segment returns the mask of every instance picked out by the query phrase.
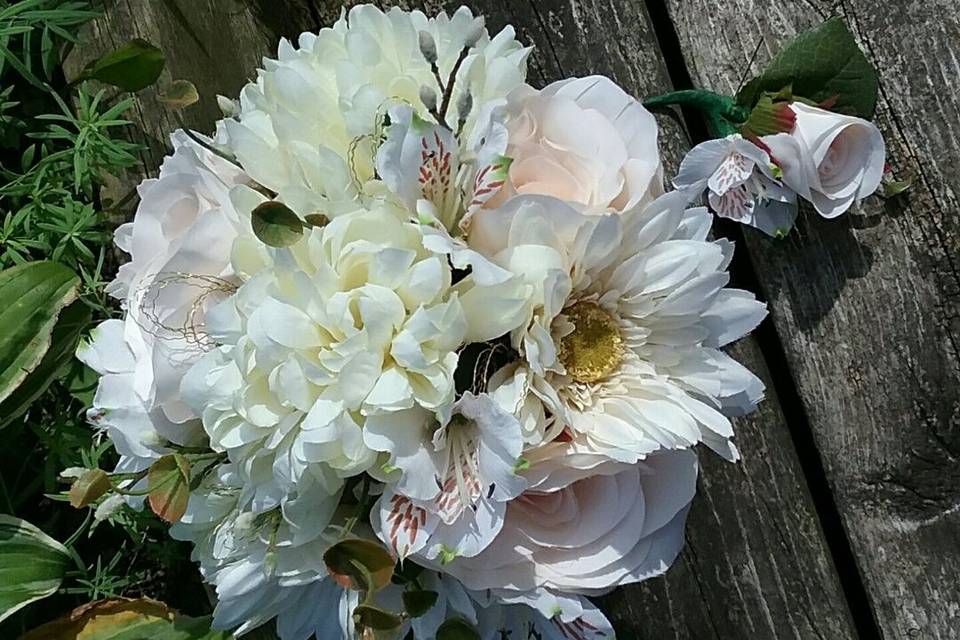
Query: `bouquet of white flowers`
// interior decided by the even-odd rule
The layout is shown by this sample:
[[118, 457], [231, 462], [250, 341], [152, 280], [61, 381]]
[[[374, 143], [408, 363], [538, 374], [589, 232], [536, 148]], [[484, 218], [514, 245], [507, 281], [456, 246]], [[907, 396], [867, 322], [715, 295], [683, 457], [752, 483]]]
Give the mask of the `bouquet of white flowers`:
[[[412, 630], [415, 639], [613, 638], [611, 624], [586, 597], [664, 573], [682, 548], [685, 518], [696, 489], [698, 443], [736, 461], [730, 417], [751, 411], [763, 396], [763, 383], [720, 349], [751, 331], [767, 313], [751, 292], [727, 287], [733, 243], [710, 239], [711, 213], [690, 203], [708, 183], [714, 208], [727, 212], [731, 194], [765, 184], [768, 194], [807, 169], [790, 165], [775, 175], [770, 159], [787, 139], [769, 139], [770, 152], [740, 137], [695, 152], [684, 165], [676, 191], [665, 193], [656, 120], [644, 106], [605, 77], [570, 78], [537, 90], [525, 83], [526, 49], [509, 26], [493, 37], [469, 10], [438, 16], [357, 6], [329, 28], [285, 42], [235, 101], [220, 98], [224, 116], [211, 138], [179, 130], [158, 177], [142, 183], [136, 218], [116, 231], [116, 245], [131, 256], [109, 289], [124, 305], [124, 318], [104, 322], [77, 355], [102, 375], [90, 419], [108, 433], [122, 459], [107, 484], [91, 470], [74, 489], [145, 497], [178, 539], [191, 541], [205, 579], [216, 589], [215, 625], [240, 634], [274, 620], [281, 640], [400, 637]], [[828, 215], [857, 197], [857, 189], [830, 190], [823, 164], [837, 164], [842, 151], [820, 136], [820, 182], [796, 183]], [[803, 140], [813, 108], [793, 106]], [[844, 134], [859, 144], [872, 144], [869, 132]]]

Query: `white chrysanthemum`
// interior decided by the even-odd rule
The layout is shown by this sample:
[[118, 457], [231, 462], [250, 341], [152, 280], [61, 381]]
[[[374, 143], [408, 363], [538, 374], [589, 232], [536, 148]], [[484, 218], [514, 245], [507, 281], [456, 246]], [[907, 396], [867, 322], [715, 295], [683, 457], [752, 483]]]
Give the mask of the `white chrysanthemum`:
[[343, 590], [329, 575], [323, 561], [323, 553], [337, 540], [338, 528], [330, 527], [340, 496], [339, 492], [330, 494], [319, 484], [304, 485], [303, 490], [285, 497], [278, 508], [257, 514], [245, 509], [242, 502], [241, 480], [230, 465], [224, 465], [208, 478], [200, 489], [192, 494], [185, 515], [171, 530], [172, 537], [194, 543], [192, 558], [199, 563], [204, 578], [216, 588], [217, 603], [214, 613], [214, 627], [235, 631], [239, 635], [275, 619], [277, 634], [281, 640], [305, 640], [312, 638], [353, 639], [355, 632], [351, 613], [359, 600], [359, 592]]
[[232, 291], [235, 280], [230, 258], [234, 239], [249, 232], [230, 202], [230, 189], [249, 180], [238, 168], [192, 142], [180, 131], [171, 137], [175, 152], [165, 159], [158, 178], [144, 181], [137, 189], [142, 200], [133, 221], [119, 226], [114, 237], [117, 246], [132, 256], [106, 290], [121, 300], [126, 312], [124, 320], [107, 320], [92, 332], [90, 343], [82, 343], [76, 356], [102, 376], [90, 415], [92, 422], [105, 428], [121, 456], [120, 470], [141, 470], [164, 451], [164, 441], [196, 445], [204, 435], [192, 411], [179, 399], [180, 377], [208, 346], [202, 323], [206, 308]]
[[[522, 195], [501, 208], [476, 217], [470, 238], [471, 245], [504, 267], [539, 285], [528, 324], [513, 333], [514, 344], [524, 356], [524, 364], [501, 372], [491, 385], [514, 390], [513, 399], [501, 398], [521, 414], [523, 424], [545, 418], [543, 438], [549, 440], [566, 427], [584, 436], [591, 447], [617, 460], [634, 463], [655, 450], [685, 448], [703, 442], [729, 459], [737, 458], [728, 414], [749, 411], [762, 396], [763, 385], [754, 375], [718, 349], [750, 332], [765, 315], [765, 306], [746, 291], [725, 288], [733, 245], [725, 240], [708, 241], [710, 215], [703, 209], [685, 209], [688, 195], [671, 192], [641, 210], [632, 210], [621, 215], [585, 216], [557, 199]], [[531, 412], [531, 396], [544, 406], [532, 421], [523, 414]]]
[[[255, 180], [280, 194], [295, 210], [319, 209], [335, 215], [348, 208], [358, 184], [373, 177], [374, 156], [385, 114], [391, 105], [410, 104], [425, 118], [431, 117], [424, 98], [443, 110], [445, 93], [452, 72], [457, 71], [446, 103], [445, 119], [455, 130], [468, 106], [502, 99], [525, 79], [525, 61], [529, 51], [518, 44], [510, 26], [491, 39], [479, 18], [463, 7], [450, 16], [443, 14], [431, 19], [418, 11], [408, 12], [395, 8], [385, 12], [371, 5], [359, 5], [343, 15], [332, 28], [300, 35], [298, 49], [285, 40], [280, 43], [277, 60], [266, 59], [255, 83], [243, 88], [237, 117], [223, 122], [218, 139], [227, 144]], [[436, 49], [436, 74], [421, 49]], [[463, 129], [470, 131], [481, 109], [472, 109]]]
[[[323, 478], [337, 486], [337, 478], [363, 473], [375, 462], [377, 454], [364, 443], [362, 429], [367, 415], [419, 407], [431, 412], [448, 412], [455, 393], [453, 374], [467, 325], [457, 295], [450, 290], [451, 272], [445, 257], [426, 250], [419, 225], [405, 221], [403, 211], [384, 204], [336, 218], [325, 227], [307, 232], [305, 238], [291, 248], [270, 250], [271, 261], [208, 316], [208, 331], [222, 344], [187, 372], [182, 387], [185, 400], [201, 415], [213, 449], [230, 453], [258, 510], [275, 506], [305, 478]], [[239, 195], [250, 197], [259, 195], [248, 190]]]

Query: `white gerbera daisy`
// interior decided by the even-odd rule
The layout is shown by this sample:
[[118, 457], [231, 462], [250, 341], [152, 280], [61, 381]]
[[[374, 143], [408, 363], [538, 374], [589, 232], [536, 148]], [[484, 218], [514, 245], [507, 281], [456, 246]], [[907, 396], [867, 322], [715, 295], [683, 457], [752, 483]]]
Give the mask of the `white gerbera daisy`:
[[631, 210], [622, 215], [586, 216], [554, 198], [521, 196], [475, 220], [470, 245], [539, 288], [528, 324], [513, 333], [514, 346], [524, 355], [524, 363], [500, 372], [491, 385], [502, 395], [513, 389], [513, 398], [502, 398], [528, 422], [531, 395], [546, 409], [539, 409], [544, 439], [549, 441], [565, 428], [583, 435], [592, 448], [620, 461], [635, 462], [660, 448], [679, 449], [703, 442], [729, 459], [737, 458], [728, 414], [748, 411], [760, 400], [764, 386], [754, 375], [718, 349], [752, 330], [765, 315], [765, 306], [746, 291], [725, 288], [733, 245], [725, 240], [708, 241], [710, 215], [703, 209], [686, 209], [687, 195], [672, 192], [641, 210]]
[[404, 104], [412, 106], [422, 118], [445, 120], [452, 129], [471, 130], [484, 111], [478, 107], [491, 100], [505, 101], [506, 94], [524, 82], [527, 49], [517, 44], [510, 26], [491, 39], [480, 19], [463, 6], [451, 16], [443, 14], [430, 19], [419, 11], [407, 12], [396, 7], [386, 12], [372, 5], [359, 5], [344, 13], [332, 28], [300, 35], [297, 49], [285, 39], [280, 43], [277, 60], [266, 59], [256, 81], [242, 89], [238, 114], [222, 123], [218, 138], [230, 148], [254, 180], [278, 193], [296, 210], [320, 209], [333, 216], [348, 208], [360, 184], [374, 177], [374, 157], [389, 106]]

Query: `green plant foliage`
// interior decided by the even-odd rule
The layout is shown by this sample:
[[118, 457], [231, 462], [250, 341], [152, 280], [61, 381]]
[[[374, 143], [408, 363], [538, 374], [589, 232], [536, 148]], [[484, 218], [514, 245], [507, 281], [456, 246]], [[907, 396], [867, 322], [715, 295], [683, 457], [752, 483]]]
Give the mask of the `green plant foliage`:
[[0, 299], [7, 305], [0, 310], [0, 402], [11, 395], [17, 387], [40, 363], [51, 344], [51, 334], [62, 309], [76, 298], [79, 280], [69, 269], [57, 263], [44, 261], [25, 264], [0, 272]]
[[437, 592], [428, 590], [409, 590], [403, 592], [402, 596], [405, 612], [412, 618], [420, 617], [426, 614], [436, 603], [439, 595]]
[[21, 640], [228, 640], [232, 637], [227, 632], [211, 630], [209, 618], [189, 618], [181, 616], [162, 603], [145, 598], [135, 599], [108, 599], [82, 606], [62, 618], [41, 626], [24, 635]]
[[747, 83], [737, 96], [739, 104], [750, 107], [756, 105], [764, 92], [778, 92], [791, 86], [794, 95], [819, 103], [833, 102], [830, 110], [869, 119], [873, 118], [878, 94], [878, 79], [875, 69], [862, 52], [842, 19], [833, 17], [819, 27], [799, 35], [782, 49], [760, 76]]
[[189, 498], [190, 470], [189, 464], [184, 457], [178, 454], [173, 454], [160, 457], [150, 468], [148, 478], [149, 493], [148, 498], [151, 508], [159, 517], [168, 522], [176, 522], [182, 517], [186, 510]]
[[303, 236], [303, 223], [297, 215], [285, 205], [276, 201], [269, 201], [263, 203], [254, 209], [251, 215], [251, 223], [253, 231], [257, 238], [267, 245], [273, 247], [287, 247], [297, 242]]
[[324, 554], [324, 560], [331, 574], [343, 587], [371, 592], [381, 589], [391, 582], [396, 562], [384, 546], [373, 541], [364, 539], [345, 539], [331, 546]]
[[117, 49], [88, 64], [80, 76], [80, 80], [94, 79], [117, 87], [125, 91], [137, 92], [156, 82], [165, 65], [165, 59], [162, 51], [145, 40], [135, 39]]
[[64, 546], [24, 520], [7, 515], [0, 515], [0, 622], [29, 603], [52, 595], [59, 587], [71, 560], [70, 554]]
[[480, 640], [480, 636], [478, 632], [472, 625], [462, 618], [454, 618], [446, 620], [438, 629], [436, 635], [436, 640]]
[[79, 301], [75, 301], [63, 310], [51, 334], [51, 345], [37, 366], [0, 405], [0, 429], [26, 412], [32, 403], [43, 394], [46, 389], [72, 365], [75, 351], [81, 335], [89, 325], [91, 317], [91, 309]]

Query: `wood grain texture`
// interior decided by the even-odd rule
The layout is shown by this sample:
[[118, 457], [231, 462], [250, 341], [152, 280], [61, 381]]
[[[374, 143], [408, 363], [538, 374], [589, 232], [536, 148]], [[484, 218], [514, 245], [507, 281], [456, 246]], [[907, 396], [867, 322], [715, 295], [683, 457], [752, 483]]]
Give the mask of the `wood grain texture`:
[[[760, 640], [821, 638], [842, 640], [856, 637], [779, 403], [771, 390], [759, 413], [737, 422], [738, 442], [745, 460], [737, 466], [725, 463], [708, 452], [703, 453], [700, 490], [689, 519], [686, 550], [666, 577], [621, 589], [601, 601], [624, 640], [732, 640], [748, 637]], [[138, 34], [168, 51], [168, 76], [194, 80], [205, 99], [187, 112], [189, 123], [208, 131], [217, 113], [213, 94], [235, 95], [266, 53], [275, 49], [278, 37], [332, 22], [340, 13], [341, 3], [294, 0], [254, 2], [215, 0], [176, 2], [199, 38], [185, 38], [183, 24], [170, 9], [173, 0], [117, 0], [107, 5], [107, 14], [94, 25], [92, 34], [101, 51]], [[668, 89], [669, 81], [644, 4], [613, 0], [514, 2], [507, 0], [477, 0], [471, 8], [486, 14], [492, 31], [513, 23], [522, 39], [538, 46], [530, 62], [530, 82], [538, 87], [563, 76], [604, 73], [640, 97]], [[176, 125], [148, 90], [138, 97], [137, 124], [152, 146], [143, 163], [142, 175], [156, 173], [166, 136]], [[688, 145], [683, 127], [669, 118], [661, 118], [661, 142], [672, 170]], [[735, 356], [770, 382], [762, 356], [755, 341], [747, 340], [734, 347]], [[97, 55], [98, 50], [87, 48], [78, 64]], [[442, 9], [442, 2], [427, 3], [427, 11]]]
[[763, 38], [755, 74], [783, 40], [835, 13], [843, 15], [881, 75], [881, 95], [877, 119], [887, 141], [889, 161], [899, 176], [915, 175], [915, 186], [906, 198], [892, 203], [871, 198], [860, 211], [829, 222], [808, 211], [796, 232], [785, 242], [771, 241], [748, 229], [745, 237], [758, 279], [771, 301], [775, 323], [884, 636], [888, 638], [960, 638], [960, 373], [960, 223], [958, 197], [960, 190], [960, 99], [956, 90], [960, 75], [960, 15], [954, 0], [881, 2], [850, 0], [829, 3], [810, 0], [669, 0], [669, 6], [694, 84], [732, 93], [743, 75], [749, 55]]

